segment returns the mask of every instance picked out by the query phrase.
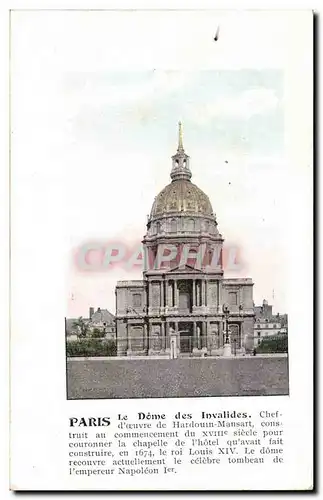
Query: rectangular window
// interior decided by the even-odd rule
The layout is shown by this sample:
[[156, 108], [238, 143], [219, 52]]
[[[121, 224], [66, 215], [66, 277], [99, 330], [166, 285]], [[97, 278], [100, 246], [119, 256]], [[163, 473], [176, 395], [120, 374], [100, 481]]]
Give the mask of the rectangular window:
[[141, 307], [142, 303], [142, 299], [141, 294], [133, 294], [133, 307]]
[[229, 292], [229, 304], [232, 305], [237, 305], [237, 293], [235, 292]]

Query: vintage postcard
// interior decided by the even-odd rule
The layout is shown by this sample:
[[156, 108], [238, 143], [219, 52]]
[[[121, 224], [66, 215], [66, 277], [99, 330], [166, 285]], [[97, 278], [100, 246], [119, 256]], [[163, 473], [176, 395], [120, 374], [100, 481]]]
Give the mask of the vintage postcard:
[[12, 227], [11, 408], [11, 489], [20, 490], [307, 490], [313, 489], [312, 396], [313, 345], [311, 259], [312, 252], [313, 88], [313, 13], [309, 11], [126, 10], [11, 11], [10, 30]]

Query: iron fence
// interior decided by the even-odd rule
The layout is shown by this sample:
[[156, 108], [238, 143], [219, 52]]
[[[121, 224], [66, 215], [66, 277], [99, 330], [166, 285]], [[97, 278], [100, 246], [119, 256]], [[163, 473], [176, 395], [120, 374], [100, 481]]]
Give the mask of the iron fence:
[[[144, 337], [140, 336], [128, 337], [117, 337], [116, 342], [119, 350], [141, 351], [145, 350], [154, 351], [163, 351], [169, 349], [172, 336], [161, 336], [148, 336]], [[218, 336], [211, 336], [213, 335], [195, 337], [191, 335], [179, 335], [175, 337], [177, 350], [181, 353], [190, 353], [196, 350], [204, 349], [211, 350], [221, 349], [225, 342], [225, 334]], [[236, 350], [240, 350], [242, 346], [240, 337], [237, 339], [232, 339], [231, 344]]]
[[[170, 352], [171, 346], [171, 342], [175, 342], [174, 346], [179, 356], [191, 356], [204, 354], [213, 355], [221, 355], [226, 339], [225, 332], [221, 335], [202, 335], [195, 337], [191, 335], [183, 335], [183, 334], [163, 336], [156, 335], [148, 336], [118, 337], [111, 339], [102, 338], [98, 339], [88, 338], [82, 338], [73, 341], [67, 339], [66, 346], [67, 356], [114, 356], [118, 355], [123, 356], [130, 354], [166, 354]], [[252, 336], [245, 338], [243, 342], [240, 336], [230, 338], [231, 350], [232, 355], [237, 355], [243, 353], [279, 353], [288, 352], [288, 344], [287, 335], [278, 335], [274, 336], [263, 337], [259, 345], [255, 345], [254, 340], [259, 338]]]

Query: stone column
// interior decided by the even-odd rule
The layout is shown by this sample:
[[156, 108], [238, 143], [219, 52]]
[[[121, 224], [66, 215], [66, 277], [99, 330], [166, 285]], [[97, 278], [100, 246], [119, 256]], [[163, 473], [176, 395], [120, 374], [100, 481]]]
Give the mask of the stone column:
[[193, 325], [193, 350], [197, 348], [198, 346], [197, 331], [196, 327], [196, 323], [194, 320]]
[[202, 324], [202, 330], [201, 345], [202, 349], [206, 348], [206, 321], [203, 321]]
[[222, 311], [222, 305], [223, 307], [222, 300], [222, 284], [221, 280], [218, 280], [218, 313], [221, 313]]
[[197, 326], [197, 346], [200, 351], [201, 348], [201, 328], [200, 324], [198, 325]]
[[167, 294], [168, 296], [168, 305], [169, 307], [173, 307], [173, 283], [169, 280], [167, 280], [168, 284]]
[[205, 282], [205, 306], [207, 306], [207, 301], [208, 303], [207, 299], [208, 287], [208, 283], [206, 279]]
[[130, 326], [128, 321], [127, 323], [127, 346], [128, 344], [127, 349], [127, 350], [130, 355], [132, 350], [131, 339], [131, 335], [129, 335], [130, 328], [129, 328]]
[[163, 308], [165, 306], [164, 299], [164, 283], [163, 279], [160, 283], [160, 299], [161, 305], [159, 306]]
[[152, 282], [149, 281], [148, 284], [148, 300], [149, 308], [153, 307], [152, 306]]
[[239, 341], [238, 343], [238, 347], [243, 348], [245, 348], [244, 343], [244, 334], [243, 327], [243, 323], [242, 321], [239, 325], [238, 337]]
[[[193, 307], [196, 306], [196, 281], [194, 278], [192, 285], [192, 305]], [[196, 325], [195, 326], [196, 328]]]
[[165, 281], [165, 307], [168, 306], [169, 306], [169, 281], [167, 278]]
[[148, 351], [151, 347], [151, 333], [152, 327], [151, 329], [151, 324], [149, 321], [147, 324], [147, 345]]
[[219, 321], [217, 324], [217, 348], [220, 348], [222, 344], [221, 340], [222, 336], [221, 322]]
[[163, 351], [165, 351], [166, 347], [166, 343], [165, 328], [165, 324], [163, 321], [161, 324], [161, 346]]
[[180, 341], [178, 331], [178, 322], [176, 321], [174, 325], [175, 326], [176, 342], [176, 357], [178, 357], [178, 353], [180, 352]]
[[169, 342], [169, 335], [170, 337], [169, 332], [170, 334], [169, 329], [169, 323], [167, 322], [165, 322], [165, 341], [166, 349], [168, 349], [170, 347]]
[[205, 347], [208, 349], [212, 347], [210, 347], [212, 344], [212, 340], [211, 335], [212, 335], [210, 322], [208, 320], [206, 323], [205, 344]]
[[205, 304], [205, 280], [202, 280], [201, 283], [201, 306], [204, 306]]
[[145, 245], [144, 244], [143, 251], [143, 259], [144, 271], [147, 271], [149, 267], [148, 249], [150, 247], [148, 247]]
[[178, 307], [178, 285], [177, 280], [174, 280], [174, 307]]
[[148, 341], [148, 334], [147, 323], [145, 323], [144, 326], [144, 350], [147, 351], [148, 351], [148, 346], [149, 348]]

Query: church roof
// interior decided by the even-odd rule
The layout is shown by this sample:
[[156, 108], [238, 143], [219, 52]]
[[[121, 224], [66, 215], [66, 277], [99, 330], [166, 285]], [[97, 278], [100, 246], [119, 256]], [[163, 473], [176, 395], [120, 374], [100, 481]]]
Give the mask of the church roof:
[[183, 135], [181, 121], [179, 124], [179, 140], [176, 154], [172, 157], [173, 167], [172, 165], [171, 176], [172, 182], [165, 187], [156, 197], [151, 210], [150, 218], [170, 213], [182, 212], [212, 216], [213, 212], [212, 206], [208, 197], [201, 189], [191, 182], [192, 174], [189, 165], [189, 157], [185, 152], [183, 145]]
[[180, 212], [197, 213], [205, 215], [212, 215], [213, 213], [212, 206], [208, 197], [202, 190], [188, 180], [183, 179], [180, 179], [173, 181], [169, 184], [159, 193], [154, 202], [151, 212], [151, 218], [156, 216], [174, 212]]

